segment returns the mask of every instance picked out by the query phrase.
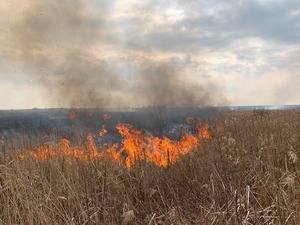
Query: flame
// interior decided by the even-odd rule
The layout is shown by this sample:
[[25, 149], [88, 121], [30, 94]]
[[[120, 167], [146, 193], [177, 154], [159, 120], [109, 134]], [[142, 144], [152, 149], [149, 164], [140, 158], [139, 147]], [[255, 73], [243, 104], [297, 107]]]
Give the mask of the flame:
[[105, 113], [102, 115], [103, 121], [106, 121], [111, 119], [111, 116], [109, 114]]
[[69, 114], [69, 119], [72, 120], [76, 119], [76, 113], [74, 111], [70, 111]]
[[[60, 140], [55, 146], [42, 145], [34, 151], [29, 151], [19, 155], [19, 159], [23, 159], [29, 155], [38, 160], [45, 161], [51, 159], [63, 158], [64, 159], [71, 164], [73, 159], [77, 159], [85, 162], [89, 162], [92, 160], [102, 158], [109, 159], [119, 164], [123, 164], [129, 169], [139, 162], [146, 162], [156, 164], [157, 166], [164, 167], [173, 164], [182, 156], [200, 147], [200, 143], [202, 139], [210, 139], [210, 134], [208, 125], [201, 126], [199, 123], [197, 126], [197, 130], [196, 134], [190, 134], [183, 131], [183, 135], [176, 141], [166, 137], [155, 137], [151, 135], [143, 133], [141, 130], [136, 130], [131, 124], [118, 124], [116, 128], [121, 136], [122, 144], [120, 147], [116, 144], [112, 145], [109, 149], [105, 143], [97, 147], [92, 134], [87, 135], [88, 142], [86, 145], [71, 147], [69, 140], [65, 139]], [[104, 125], [99, 135], [102, 138], [107, 132]]]
[[102, 129], [99, 134], [100, 137], [104, 136], [107, 132], [105, 124], [104, 126], [103, 124]]
[[209, 130], [208, 124], [206, 124], [203, 126], [205, 127], [197, 126], [198, 136], [204, 139], [210, 139], [211, 136]]

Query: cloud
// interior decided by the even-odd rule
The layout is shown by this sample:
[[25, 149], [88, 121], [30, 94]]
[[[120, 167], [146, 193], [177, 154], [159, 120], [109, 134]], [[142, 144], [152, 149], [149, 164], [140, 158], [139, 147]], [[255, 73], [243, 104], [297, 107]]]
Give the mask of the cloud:
[[6, 80], [2, 78], [0, 85], [0, 96], [2, 96], [0, 106], [1, 109], [16, 109], [35, 108], [33, 107], [42, 108], [55, 107], [55, 105], [49, 105], [49, 102], [43, 100], [50, 97], [49, 92], [45, 91], [44, 87], [37, 84], [32, 81], [22, 81], [6, 79]]
[[[300, 31], [299, 14], [300, 3], [296, 0], [268, 0], [240, 1], [236, 0], [226, 1], [215, 0], [185, 1], [181, 0], [169, 1], [148, 0], [144, 1], [131, 0], [126, 2], [118, 0], [110, 1], [99, 1], [67, 0], [62, 2], [30, 0], [22, 1], [11, 0], [0, 4], [0, 10], [4, 12], [0, 15], [1, 34], [0, 39], [0, 80], [8, 79], [12, 82], [28, 83], [33, 80], [42, 89], [49, 93], [52, 98], [47, 98], [48, 106], [79, 107], [113, 107], [155, 105], [219, 105], [229, 104], [225, 96], [227, 94], [233, 104], [252, 104], [266, 102], [274, 104], [298, 101], [299, 94], [295, 91], [294, 84], [299, 74]], [[258, 99], [246, 88], [248, 83], [251, 90], [259, 91], [263, 94]], [[273, 81], [270, 85], [266, 85], [269, 78]], [[35, 87], [32, 92], [39, 90]]]
[[[171, 23], [176, 23], [182, 19], [181, 10], [167, 9], [163, 15], [158, 15], [159, 7], [166, 7], [162, 4], [147, 9], [148, 15], [143, 18], [141, 13], [145, 10], [145, 5], [135, 5], [130, 12], [132, 16], [132, 25], [128, 19], [126, 22], [127, 26], [123, 27], [122, 16], [117, 16], [117, 2], [95, 1], [86, 2], [79, 0], [73, 1], [69, 0], [61, 2], [32, 0], [27, 2], [26, 8], [17, 14], [14, 22], [9, 27], [10, 38], [4, 39], [6, 53], [3, 57], [12, 61], [6, 69], [14, 78], [21, 80], [32, 79], [47, 91], [52, 98], [45, 99], [52, 105], [74, 107], [114, 107], [150, 105], [178, 106], [195, 105], [215, 105], [220, 103], [220, 99], [225, 99], [216, 84], [209, 82], [205, 85], [199, 83], [192, 83], [188, 76], [183, 79], [185, 75], [182, 71], [186, 72], [189, 68], [183, 68], [170, 58], [159, 58], [153, 59], [151, 49], [138, 43], [141, 41], [148, 41], [146, 37], [138, 37], [134, 35], [139, 33], [148, 34], [151, 41], [151, 30], [159, 24], [163, 27]], [[156, 21], [147, 21], [153, 10], [157, 12]], [[168, 16], [168, 22], [164, 24], [164, 16]], [[123, 39], [119, 34], [128, 34], [129, 40], [126, 35]], [[137, 57], [139, 51], [144, 57], [142, 58]], [[13, 72], [15, 66], [20, 70]], [[140, 9], [136, 14], [135, 9]], [[141, 25], [144, 29], [138, 29]], [[4, 72], [0, 76], [5, 77]], [[94, 48], [100, 49], [96, 52]], [[130, 29], [135, 29], [132, 33]]]
[[298, 87], [300, 80], [300, 76], [292, 70], [279, 70], [265, 73], [258, 77], [252, 76], [244, 77], [237, 73], [232, 73], [225, 76], [219, 73], [215, 73], [214, 76], [223, 78], [227, 84], [227, 88], [228, 96], [234, 103], [234, 105], [274, 105], [295, 104], [299, 104], [300, 98]]
[[[129, 41], [133, 47], [147, 48], [152, 49], [163, 49], [167, 51], [194, 52], [209, 49], [216, 51], [221, 50], [233, 44], [237, 40], [245, 38], [257, 38], [266, 39], [272, 42], [277, 42], [281, 44], [299, 44], [300, 37], [299, 20], [300, 15], [296, 9], [300, 8], [300, 4], [297, 0], [281, 1], [273, 1], [266, 4], [262, 4], [258, 1], [244, 1], [241, 6], [235, 1], [222, 2], [220, 1], [182, 1], [178, 0], [164, 8], [157, 10], [154, 2], [145, 6], [142, 16], [136, 15], [135, 22], [135, 29], [140, 31], [133, 36]], [[180, 8], [178, 20], [172, 21], [168, 20], [167, 12], [170, 10], [176, 10], [176, 7]], [[146, 25], [147, 29], [142, 28]]]

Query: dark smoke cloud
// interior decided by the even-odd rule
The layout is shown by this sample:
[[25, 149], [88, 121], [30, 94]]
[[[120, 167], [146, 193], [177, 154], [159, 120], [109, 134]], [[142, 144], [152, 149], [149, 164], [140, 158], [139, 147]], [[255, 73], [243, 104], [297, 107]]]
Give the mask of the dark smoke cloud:
[[[135, 66], [131, 80], [119, 71], [112, 69], [113, 63], [109, 58], [101, 57], [91, 50], [95, 45], [100, 49], [109, 46], [116, 48], [122, 45], [115, 36], [112, 28], [113, 22], [108, 19], [111, 12], [113, 3], [104, 3], [107, 1], [93, 1], [89, 2], [77, 0], [54, 1], [38, 0], [33, 0], [15, 25], [11, 28], [11, 34], [14, 45], [21, 53], [20, 57], [27, 74], [42, 84], [49, 91], [51, 98], [44, 101], [51, 101], [51, 105], [74, 107], [98, 107], [149, 106], [197, 106], [223, 104], [228, 104], [216, 85], [208, 82], [204, 83], [195, 82], [184, 75], [182, 68], [171, 63], [159, 60], [136, 59]], [[130, 64], [133, 62], [119, 59], [124, 64]], [[147, 55], [147, 50], [138, 49]], [[131, 88], [123, 88], [126, 86]]]
[[202, 81], [202, 84], [198, 79], [196, 83], [183, 72], [183, 68], [167, 63], [147, 61], [141, 64], [137, 84], [134, 90], [139, 95], [141, 99], [146, 99], [146, 103], [150, 105], [163, 106], [199, 106], [203, 105], [207, 106], [217, 104], [225, 104], [229, 102], [222, 96], [221, 90], [218, 90], [217, 86], [209, 82]]
[[98, 108], [109, 105], [113, 102], [112, 95], [109, 93], [117, 91], [119, 86], [121, 85], [119, 79], [109, 68], [105, 61], [94, 58], [89, 54], [80, 50], [70, 52], [65, 57], [64, 61], [57, 70], [60, 75], [60, 83], [57, 91], [59, 99], [66, 105], [71, 104], [72, 107], [98, 107]]
[[87, 8], [83, 1], [73, 0], [65, 1], [31, 1], [30, 5], [21, 18], [19, 22], [13, 29], [13, 37], [17, 48], [22, 51], [22, 58], [24, 62], [24, 67], [29, 66], [28, 74], [43, 84], [50, 92], [54, 102], [60, 105], [65, 105], [71, 107], [99, 107], [107, 104], [112, 101], [109, 94], [117, 85], [118, 81], [118, 77], [111, 72], [104, 59], [98, 59], [85, 48], [98, 42], [107, 43], [112, 41], [112, 36], [105, 27], [106, 22], [104, 17], [109, 8], [105, 5], [99, 3], [100, 15], [90, 15], [91, 9]]
[[112, 36], [105, 27], [106, 22], [105, 18], [110, 8], [104, 4], [97, 3], [98, 11], [93, 12], [91, 6], [84, 1], [78, 0], [50, 1], [42, 0], [31, 0], [29, 5], [14, 28], [14, 37], [19, 47], [22, 47], [25, 51], [36, 50], [44, 50], [51, 47], [67, 47], [71, 48], [78, 47], [85, 47], [96, 42], [100, 41], [104, 42], [110, 40]]

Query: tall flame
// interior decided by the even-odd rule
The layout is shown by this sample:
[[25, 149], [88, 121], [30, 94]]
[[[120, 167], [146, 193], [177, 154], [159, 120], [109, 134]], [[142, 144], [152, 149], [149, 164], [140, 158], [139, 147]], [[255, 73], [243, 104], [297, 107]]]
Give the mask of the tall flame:
[[[31, 155], [33, 158], [44, 161], [51, 159], [55, 159], [62, 156], [67, 162], [72, 163], [72, 159], [77, 159], [85, 162], [89, 162], [94, 159], [101, 158], [108, 158], [120, 164], [125, 164], [126, 168], [130, 168], [138, 162], [149, 162], [161, 167], [165, 167], [176, 162], [180, 156], [188, 153], [194, 149], [199, 147], [202, 139], [210, 139], [210, 134], [208, 130], [208, 125], [203, 126], [197, 125], [197, 130], [196, 134], [184, 133], [177, 141], [166, 137], [161, 138], [146, 134], [139, 130], [134, 129], [132, 125], [128, 124], [118, 124], [116, 128], [121, 136], [122, 144], [120, 147], [116, 144], [109, 148], [104, 144], [97, 147], [95, 143], [94, 138], [91, 134], [87, 136], [88, 144], [86, 145], [71, 147], [69, 140], [65, 139], [60, 140], [56, 145], [52, 147], [47, 145], [43, 145], [39, 147], [34, 151], [28, 151], [19, 155], [19, 159], [24, 159], [27, 155]], [[104, 125], [103, 128], [99, 135], [101, 137], [107, 133]]]

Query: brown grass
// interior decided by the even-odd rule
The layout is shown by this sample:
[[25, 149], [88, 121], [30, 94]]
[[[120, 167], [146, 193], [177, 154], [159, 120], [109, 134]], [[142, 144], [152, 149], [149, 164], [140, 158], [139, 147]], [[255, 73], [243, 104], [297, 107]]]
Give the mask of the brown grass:
[[0, 170], [0, 224], [153, 224], [288, 224], [300, 225], [300, 165], [299, 161], [300, 153], [300, 111], [239, 112], [229, 112], [218, 115], [211, 126], [212, 139], [204, 142], [201, 148], [182, 158], [174, 165], [167, 168], [160, 168], [142, 162], [130, 170], [111, 162], [98, 159], [88, 164], [75, 160], [70, 166], [62, 158], [43, 162], [29, 158], [19, 161], [15, 153], [25, 147], [3, 144], [2, 150]]

